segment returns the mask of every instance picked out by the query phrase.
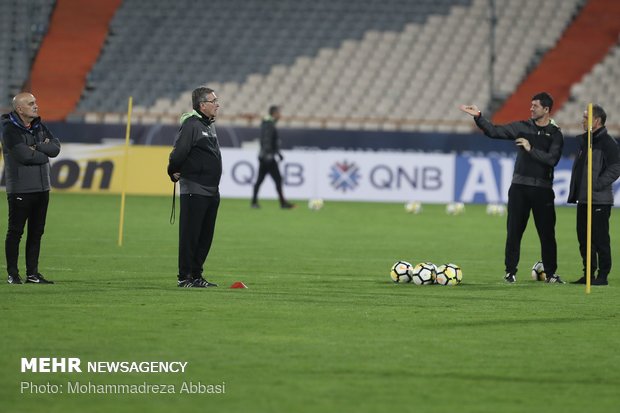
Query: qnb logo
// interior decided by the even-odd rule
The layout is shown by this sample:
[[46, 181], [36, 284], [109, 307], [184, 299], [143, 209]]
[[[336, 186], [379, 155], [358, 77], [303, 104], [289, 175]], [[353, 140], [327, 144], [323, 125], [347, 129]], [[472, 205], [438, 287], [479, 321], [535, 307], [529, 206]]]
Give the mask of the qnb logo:
[[345, 161], [341, 163], [337, 162], [331, 167], [331, 171], [329, 175], [332, 187], [343, 192], [355, 189], [358, 185], [361, 177], [358, 166], [354, 162], [350, 163], [345, 160]]

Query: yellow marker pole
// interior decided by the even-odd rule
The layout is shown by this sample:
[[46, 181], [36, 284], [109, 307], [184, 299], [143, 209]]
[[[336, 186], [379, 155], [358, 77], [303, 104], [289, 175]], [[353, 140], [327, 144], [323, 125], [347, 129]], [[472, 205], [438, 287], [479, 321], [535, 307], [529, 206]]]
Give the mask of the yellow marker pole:
[[588, 136], [587, 169], [587, 236], [586, 245], [587, 249], [586, 262], [586, 294], [590, 294], [591, 286], [591, 250], [592, 212], [592, 135], [592, 112], [593, 106], [590, 102], [587, 109], [588, 115], [588, 121], [587, 132]]
[[125, 202], [127, 182], [128, 168], [128, 156], [130, 132], [131, 119], [132, 107], [132, 96], [130, 96], [128, 100], [127, 124], [126, 129], [126, 134], [124, 156], [123, 176], [121, 201], [120, 214], [119, 233], [118, 240], [118, 247], [122, 246], [123, 240], [124, 213], [125, 207]]

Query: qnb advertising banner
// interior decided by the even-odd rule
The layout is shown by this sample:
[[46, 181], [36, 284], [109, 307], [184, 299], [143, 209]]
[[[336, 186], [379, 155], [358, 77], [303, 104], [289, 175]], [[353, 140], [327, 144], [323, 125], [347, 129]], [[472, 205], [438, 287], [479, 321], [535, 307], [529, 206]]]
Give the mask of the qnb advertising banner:
[[[457, 156], [452, 154], [438, 154], [378, 152], [318, 151], [283, 151], [285, 160], [280, 163], [286, 197], [294, 199], [322, 198], [328, 200], [373, 201], [391, 201], [400, 202], [412, 200], [430, 203], [443, 203], [455, 201], [470, 203], [489, 203], [506, 202], [514, 164], [514, 158], [496, 158]], [[167, 146], [135, 146], [128, 149], [126, 158], [124, 147], [86, 144], [67, 144], [62, 147], [61, 154], [51, 162], [52, 185], [55, 191], [98, 193], [121, 193], [125, 181], [128, 194], [169, 195], [172, 191], [172, 185], [166, 173], [167, 161], [171, 148]], [[220, 189], [223, 197], [238, 198], [249, 198], [258, 172], [257, 151], [234, 148], [222, 148], [224, 170]], [[565, 204], [568, 195], [572, 160], [562, 158], [555, 172], [556, 203]], [[277, 198], [273, 182], [268, 175], [260, 190], [260, 198]], [[620, 185], [617, 181], [615, 188], [616, 204], [620, 204]], [[5, 182], [3, 174], [0, 183]]]
[[[448, 202], [453, 198], [454, 178], [454, 155], [434, 155], [379, 153], [361, 153], [341, 151], [284, 151], [284, 161], [279, 164], [283, 178], [286, 197], [294, 199], [321, 198], [331, 200], [398, 201], [413, 199], [428, 202]], [[223, 196], [234, 197], [250, 197], [257, 173], [257, 160], [255, 151], [229, 149], [223, 151], [225, 169], [220, 188]], [[276, 194], [274, 184], [269, 176], [261, 187], [259, 196], [263, 198], [275, 198]]]

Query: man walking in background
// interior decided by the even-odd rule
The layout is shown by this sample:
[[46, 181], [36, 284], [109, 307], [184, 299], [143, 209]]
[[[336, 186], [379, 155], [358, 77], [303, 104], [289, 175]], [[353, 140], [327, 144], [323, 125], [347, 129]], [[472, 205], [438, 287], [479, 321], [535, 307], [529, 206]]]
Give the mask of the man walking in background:
[[57, 156], [60, 151], [60, 143], [41, 121], [35, 97], [30, 93], [21, 93], [12, 98], [13, 111], [2, 116], [2, 147], [5, 165], [6, 188], [8, 204], [8, 226], [5, 244], [5, 252], [9, 284], [23, 284], [18, 269], [19, 246], [27, 221], [28, 225], [25, 253], [26, 257], [26, 283], [45, 284], [54, 284], [40, 273], [38, 265], [41, 245], [41, 239], [44, 232], [49, 201], [50, 181], [50, 168], [49, 159]]
[[209, 253], [213, 239], [217, 214], [220, 202], [219, 185], [222, 173], [222, 160], [214, 122], [220, 105], [213, 89], [200, 87], [192, 91], [192, 101], [193, 111], [182, 115], [181, 126], [174, 143], [174, 148], [169, 157], [168, 174], [173, 182], [180, 181], [179, 253], [178, 262], [178, 286], [195, 288], [216, 287], [217, 285], [206, 280], [203, 276], [203, 266]]
[[557, 274], [557, 247], [555, 235], [555, 227], [556, 217], [554, 203], [555, 194], [552, 187], [555, 167], [559, 161], [563, 146], [563, 134], [550, 118], [553, 102], [552, 96], [544, 92], [532, 97], [530, 110], [531, 116], [530, 120], [519, 121], [503, 125], [495, 125], [483, 117], [476, 105], [461, 105], [459, 109], [473, 116], [477, 126], [490, 138], [513, 140], [519, 148], [515, 163], [512, 181], [508, 195], [507, 236], [505, 250], [505, 282], [516, 283], [517, 266], [520, 258], [520, 244], [529, 219], [530, 211], [532, 211], [540, 242], [542, 259], [546, 274], [546, 283], [564, 283]]
[[278, 160], [282, 161], [283, 157], [279, 148], [280, 144], [276, 124], [280, 117], [280, 108], [272, 105], [269, 109], [269, 115], [264, 118], [261, 124], [260, 141], [259, 166], [258, 178], [253, 188], [253, 194], [251, 208], [259, 208], [258, 199], [258, 193], [261, 185], [268, 173], [274, 180], [281, 208], [286, 209], [290, 209], [296, 206], [286, 201], [283, 194], [282, 185], [282, 179], [278, 165]]
[[[620, 175], [620, 150], [616, 141], [608, 134], [605, 124], [607, 116], [603, 108], [598, 105], [593, 105], [592, 116], [592, 232], [591, 245], [591, 285], [608, 285], [607, 279], [611, 269], [612, 261], [609, 230], [609, 220], [614, 199], [612, 185]], [[583, 117], [583, 129], [587, 132], [578, 137], [580, 149], [573, 165], [568, 202], [577, 204], [576, 231], [583, 264], [583, 276], [573, 284], [586, 284], [587, 248], [587, 175], [588, 115], [586, 110]], [[598, 266], [598, 277], [593, 278]]]

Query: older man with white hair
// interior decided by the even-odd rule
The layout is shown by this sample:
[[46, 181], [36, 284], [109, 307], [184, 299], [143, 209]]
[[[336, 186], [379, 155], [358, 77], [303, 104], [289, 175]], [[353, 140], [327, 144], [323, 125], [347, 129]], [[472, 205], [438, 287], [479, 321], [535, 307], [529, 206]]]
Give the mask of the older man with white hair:
[[2, 128], [2, 143], [8, 204], [8, 225], [5, 246], [6, 260], [9, 284], [23, 284], [18, 269], [19, 247], [22, 235], [27, 221], [28, 225], [25, 253], [26, 257], [26, 283], [54, 284], [41, 275], [38, 265], [42, 236], [44, 231], [49, 200], [50, 182], [50, 168], [49, 159], [57, 156], [60, 151], [60, 143], [41, 121], [38, 112], [38, 107], [35, 97], [30, 93], [19, 93], [13, 99], [13, 111], [1, 116]]

